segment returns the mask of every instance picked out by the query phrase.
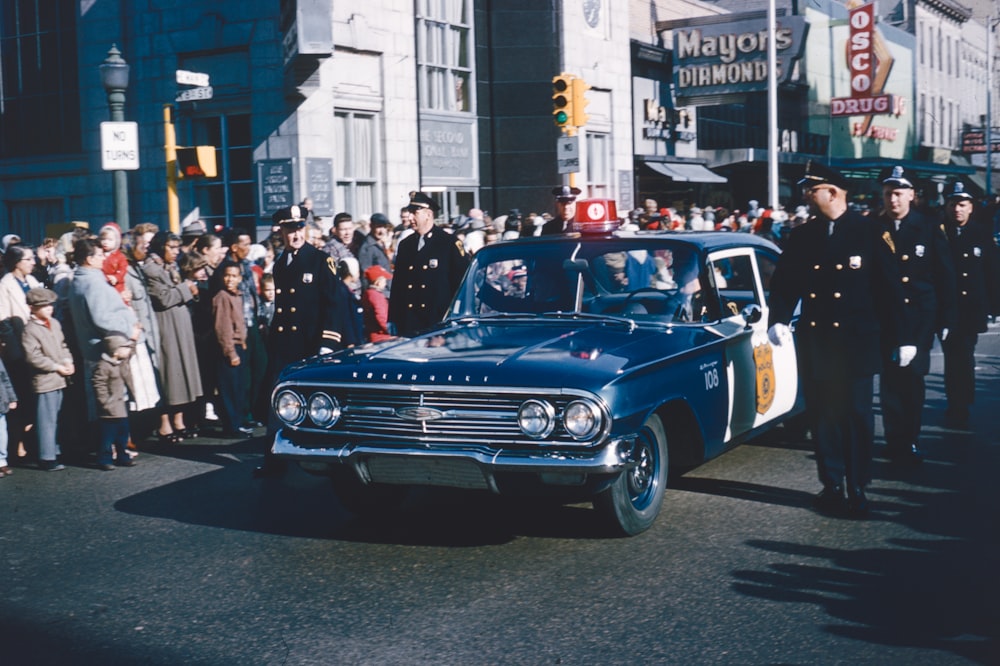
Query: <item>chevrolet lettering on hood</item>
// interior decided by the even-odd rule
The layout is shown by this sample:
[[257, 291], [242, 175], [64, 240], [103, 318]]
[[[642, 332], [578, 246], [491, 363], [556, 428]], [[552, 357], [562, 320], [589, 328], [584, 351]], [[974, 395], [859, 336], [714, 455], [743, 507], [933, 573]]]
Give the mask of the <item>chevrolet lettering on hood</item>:
[[272, 407], [280, 425], [270, 449], [277, 458], [299, 462], [307, 472], [329, 476], [340, 504], [360, 516], [393, 508], [414, 486], [441, 486], [512, 494], [528, 491], [532, 497], [578, 502], [581, 496], [592, 499], [595, 517], [613, 533], [633, 536], [649, 528], [662, 510], [670, 465], [694, 466], [775, 425], [799, 408], [794, 341], [771, 344], [766, 331], [768, 305], [765, 286], [780, 252], [772, 243], [745, 233], [629, 232], [604, 229], [496, 243], [477, 251], [444, 319], [435, 327], [415, 335], [310, 358], [285, 368], [272, 391]]

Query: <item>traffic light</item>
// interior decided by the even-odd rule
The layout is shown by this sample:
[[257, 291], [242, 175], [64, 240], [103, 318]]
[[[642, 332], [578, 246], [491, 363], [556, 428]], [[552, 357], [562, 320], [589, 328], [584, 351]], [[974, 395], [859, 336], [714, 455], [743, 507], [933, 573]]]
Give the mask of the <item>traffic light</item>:
[[197, 146], [193, 147], [176, 147], [176, 159], [180, 179], [201, 178], [213, 178], [217, 176], [216, 155], [216, 148], [212, 146]]
[[555, 124], [560, 128], [565, 129], [572, 126], [573, 112], [573, 103], [572, 84], [574, 80], [573, 74], [562, 73], [552, 78], [552, 89], [553, 110], [552, 112]]
[[586, 125], [589, 120], [589, 116], [585, 111], [586, 107], [589, 103], [585, 95], [586, 91], [592, 88], [582, 78], [574, 78], [571, 82], [572, 98], [570, 115], [571, 119], [570, 124], [576, 127], [582, 127]]

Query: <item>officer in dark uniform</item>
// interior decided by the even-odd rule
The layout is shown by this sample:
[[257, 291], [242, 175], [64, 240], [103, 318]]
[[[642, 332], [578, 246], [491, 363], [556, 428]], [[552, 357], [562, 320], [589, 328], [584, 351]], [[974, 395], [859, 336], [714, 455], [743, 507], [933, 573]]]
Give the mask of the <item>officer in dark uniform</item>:
[[[337, 284], [336, 266], [332, 258], [306, 241], [304, 208], [294, 205], [275, 212], [272, 217], [273, 224], [279, 227], [284, 241], [284, 251], [274, 261], [275, 307], [268, 334], [268, 368], [266, 386], [269, 390], [276, 382], [281, 372], [287, 365], [319, 353], [326, 353], [364, 342], [354, 336], [350, 325], [351, 307]], [[271, 456], [267, 451], [263, 466], [255, 470], [255, 476], [270, 476], [283, 474], [284, 466]], [[272, 439], [279, 425], [271, 411], [268, 417], [268, 437]]]
[[824, 488], [813, 501], [820, 511], [862, 517], [868, 510], [864, 489], [870, 480], [874, 424], [873, 407], [873, 379], [880, 366], [880, 334], [909, 346], [913, 344], [896, 326], [902, 316], [902, 294], [897, 266], [887, 242], [881, 238], [870, 221], [847, 207], [847, 180], [835, 171], [810, 160], [800, 185], [813, 216], [790, 232], [771, 281], [769, 336], [774, 344], [785, 344], [792, 338], [788, 328], [797, 304], [801, 301], [801, 315], [796, 328], [800, 373], [810, 425], [814, 434], [819, 478]]
[[956, 272], [957, 290], [957, 318], [954, 326], [943, 341], [945, 390], [947, 398], [946, 425], [958, 428], [968, 428], [969, 408], [974, 401], [975, 385], [975, 364], [974, 355], [978, 334], [987, 331], [988, 316], [1000, 314], [1000, 259], [989, 224], [973, 221], [974, 198], [964, 190], [962, 182], [957, 182], [946, 196], [945, 227]]
[[436, 226], [434, 220], [440, 208], [432, 198], [421, 192], [411, 192], [408, 208], [413, 214], [415, 233], [408, 235], [400, 242], [395, 259], [395, 267], [389, 301], [389, 319], [398, 335], [410, 337], [442, 320], [458, 288], [468, 266], [468, 260], [461, 240]]
[[899, 462], [918, 462], [922, 456], [917, 444], [921, 426], [921, 416], [925, 400], [925, 377], [930, 367], [930, 353], [936, 332], [945, 340], [956, 322], [955, 273], [943, 225], [918, 211], [912, 205], [915, 195], [914, 186], [902, 167], [896, 166], [889, 177], [882, 181], [883, 210], [876, 222], [880, 234], [890, 243], [899, 268], [901, 285], [904, 293], [904, 313], [903, 326], [915, 336], [917, 350], [914, 357], [896, 356], [895, 340], [886, 340], [883, 345], [883, 367], [880, 379], [880, 394], [886, 445], [886, 457]]
[[576, 199], [581, 193], [580, 188], [565, 186], [553, 188], [552, 192], [556, 199], [556, 216], [543, 225], [541, 235], [547, 235], [560, 234], [568, 231], [568, 224], [575, 218]]

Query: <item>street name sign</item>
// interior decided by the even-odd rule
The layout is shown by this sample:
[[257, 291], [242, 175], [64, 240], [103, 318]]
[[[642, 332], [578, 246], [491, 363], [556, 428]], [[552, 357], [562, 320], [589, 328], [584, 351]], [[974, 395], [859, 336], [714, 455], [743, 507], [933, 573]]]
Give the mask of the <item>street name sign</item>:
[[207, 86], [203, 87], [199, 87], [182, 90], [177, 93], [175, 101], [179, 102], [205, 100], [212, 99], [214, 92], [212, 86]]
[[183, 85], [189, 85], [203, 87], [209, 86], [210, 76], [206, 73], [194, 72], [183, 70], [176, 70], [176, 83]]

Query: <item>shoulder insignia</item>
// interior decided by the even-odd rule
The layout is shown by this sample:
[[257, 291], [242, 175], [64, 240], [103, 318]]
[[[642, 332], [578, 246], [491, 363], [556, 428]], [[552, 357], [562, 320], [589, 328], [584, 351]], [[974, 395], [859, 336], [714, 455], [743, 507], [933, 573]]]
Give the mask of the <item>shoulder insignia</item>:
[[459, 251], [460, 255], [464, 257], [465, 254], [465, 250], [464, 245], [461, 240], [457, 240], [456, 239], [455, 244]]
[[883, 231], [882, 238], [886, 243], [892, 253], [895, 254], [895, 247], [893, 239], [888, 231]]

